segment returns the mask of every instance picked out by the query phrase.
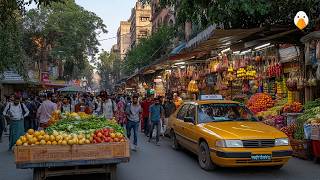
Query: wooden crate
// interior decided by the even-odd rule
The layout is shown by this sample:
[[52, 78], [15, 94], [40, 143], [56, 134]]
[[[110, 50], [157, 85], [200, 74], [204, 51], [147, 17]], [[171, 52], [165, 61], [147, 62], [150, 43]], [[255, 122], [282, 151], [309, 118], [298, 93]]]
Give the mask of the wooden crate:
[[45, 160], [46, 161], [53, 161], [57, 160], [61, 161], [70, 160], [72, 156], [72, 146], [54, 145], [41, 145], [35, 146], [16, 146], [15, 149], [15, 155], [16, 163], [27, 162], [40, 162]]
[[115, 143], [103, 143], [99, 144], [77, 145], [68, 146], [58, 145], [49, 145], [27, 146], [15, 146], [15, 155], [16, 163], [31, 163], [48, 162], [61, 161], [84, 160], [89, 160], [108, 159], [115, 158], [130, 157], [129, 150], [129, 142]]
[[303, 140], [299, 140], [291, 139], [290, 142], [290, 144], [293, 150], [293, 156], [299, 158], [304, 159], [308, 159], [307, 148], [307, 142]]
[[72, 160], [88, 160], [103, 159], [116, 158], [125, 157], [129, 157], [129, 143], [127, 142], [125, 143], [104, 143], [98, 144], [80, 145], [76, 145], [72, 146]]

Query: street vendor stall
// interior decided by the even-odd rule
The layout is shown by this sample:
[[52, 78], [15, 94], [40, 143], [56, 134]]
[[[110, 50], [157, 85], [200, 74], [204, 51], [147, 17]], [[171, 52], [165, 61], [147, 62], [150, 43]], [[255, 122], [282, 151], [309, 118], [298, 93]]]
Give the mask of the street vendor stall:
[[35, 131], [31, 129], [17, 140], [15, 150], [15, 157], [16, 167], [21, 169], [34, 168], [34, 173], [33, 180], [39, 180], [46, 179], [47, 177], [67, 175], [98, 173], [106, 173], [112, 180], [116, 180], [116, 167], [118, 163], [129, 161], [129, 143], [123, 134], [123, 128], [118, 125], [114, 120], [107, 120], [102, 117], [98, 117], [81, 113], [62, 114], [58, 111], [53, 113], [49, 122], [50, 126], [46, 129], [41, 131]]

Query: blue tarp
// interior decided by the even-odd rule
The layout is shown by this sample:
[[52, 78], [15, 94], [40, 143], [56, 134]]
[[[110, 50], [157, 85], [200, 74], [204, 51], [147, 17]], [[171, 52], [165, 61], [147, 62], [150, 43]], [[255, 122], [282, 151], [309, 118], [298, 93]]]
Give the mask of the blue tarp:
[[170, 55], [174, 55], [178, 54], [186, 47], [186, 43], [184, 42], [182, 43], [181, 43], [170, 52]]

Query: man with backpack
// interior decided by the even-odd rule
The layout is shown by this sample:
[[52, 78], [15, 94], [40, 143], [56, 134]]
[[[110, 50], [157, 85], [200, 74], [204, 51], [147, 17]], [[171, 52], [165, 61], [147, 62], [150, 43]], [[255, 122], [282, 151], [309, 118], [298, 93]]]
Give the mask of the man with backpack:
[[28, 116], [29, 115], [29, 111], [25, 104], [21, 103], [20, 99], [22, 99], [18, 96], [15, 96], [14, 101], [13, 103], [8, 103], [3, 112], [3, 115], [8, 117], [9, 118], [11, 122], [10, 123], [9, 143], [9, 151], [11, 151], [14, 145], [19, 138], [20, 136], [24, 135], [25, 132], [24, 127], [24, 118]]

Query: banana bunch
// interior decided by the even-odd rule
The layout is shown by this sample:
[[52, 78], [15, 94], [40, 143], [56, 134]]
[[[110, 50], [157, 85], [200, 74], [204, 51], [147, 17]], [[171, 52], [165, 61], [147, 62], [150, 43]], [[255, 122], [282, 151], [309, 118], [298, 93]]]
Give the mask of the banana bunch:
[[239, 68], [239, 70], [237, 72], [237, 78], [242, 79], [244, 79], [246, 76], [246, 70], [243, 68]]
[[188, 90], [187, 88], [188, 92], [193, 93], [198, 93], [199, 91], [199, 89], [195, 80], [191, 80], [188, 85]]

